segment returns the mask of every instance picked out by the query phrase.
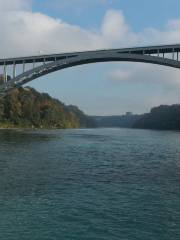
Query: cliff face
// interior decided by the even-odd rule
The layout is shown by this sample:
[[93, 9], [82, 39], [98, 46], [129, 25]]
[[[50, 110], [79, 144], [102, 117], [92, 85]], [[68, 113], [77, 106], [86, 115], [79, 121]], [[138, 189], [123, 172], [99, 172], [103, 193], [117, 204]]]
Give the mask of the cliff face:
[[145, 114], [135, 123], [133, 127], [135, 128], [146, 129], [168, 130], [180, 130], [180, 105], [174, 105], [170, 106], [162, 105], [158, 107], [152, 109], [150, 113], [146, 114]]
[[70, 128], [89, 127], [93, 127], [93, 122], [89, 123], [89, 117], [87, 116], [81, 111], [77, 107], [71, 106], [67, 106], [58, 100], [51, 98], [48, 94], [42, 93], [42, 94], [31, 88], [20, 88], [14, 90], [2, 99], [0, 99], [0, 127], [24, 127], [47, 128]]

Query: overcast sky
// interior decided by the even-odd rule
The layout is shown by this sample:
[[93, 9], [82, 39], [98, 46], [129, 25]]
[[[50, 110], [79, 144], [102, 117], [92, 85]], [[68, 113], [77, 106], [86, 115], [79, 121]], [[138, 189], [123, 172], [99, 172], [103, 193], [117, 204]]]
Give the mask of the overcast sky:
[[[31, 55], [37, 55], [40, 51], [46, 54], [82, 50], [148, 45], [180, 43], [180, 4], [179, 0], [110, 0], [0, 0], [0, 29], [1, 35], [0, 50], [1, 58], [7, 57]], [[75, 104], [88, 114], [101, 115], [121, 114], [127, 111], [131, 111], [135, 113], [141, 113], [149, 111], [151, 107], [163, 104], [167, 104], [180, 103], [180, 70], [166, 67], [147, 64], [133, 63], [100, 63], [87, 65], [71, 68], [47, 75], [28, 84], [42, 92], [47, 92], [54, 97], [59, 99], [67, 104]]]

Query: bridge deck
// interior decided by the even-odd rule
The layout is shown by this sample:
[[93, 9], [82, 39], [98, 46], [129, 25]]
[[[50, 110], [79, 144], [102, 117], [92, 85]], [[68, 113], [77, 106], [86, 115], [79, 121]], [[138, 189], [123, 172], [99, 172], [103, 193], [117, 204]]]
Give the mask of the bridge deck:
[[141, 54], [149, 54], [147, 55], [154, 54], [161, 54], [176, 52], [180, 52], [180, 44], [177, 44], [173, 45], [161, 45], [157, 46], [141, 47], [128, 48], [112, 49], [97, 50], [81, 52], [62, 53], [58, 54], [39, 55], [35, 56], [23, 57], [10, 58], [0, 59], [0, 64], [1, 66], [5, 64], [8, 65], [18, 64], [29, 63], [34, 63], [43, 62], [44, 60], [49, 61], [59, 60], [69, 58], [75, 57], [82, 54], [93, 53], [99, 53], [107, 51], [107, 52], [112, 53], [116, 52], [121, 53]]

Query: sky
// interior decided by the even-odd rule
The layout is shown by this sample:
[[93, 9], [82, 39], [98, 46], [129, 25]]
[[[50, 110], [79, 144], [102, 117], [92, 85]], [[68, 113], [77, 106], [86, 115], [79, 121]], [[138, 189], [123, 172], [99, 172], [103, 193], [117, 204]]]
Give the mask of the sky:
[[[1, 35], [0, 52], [1, 58], [20, 56], [36, 55], [43, 51], [44, 54], [99, 49], [128, 47], [180, 43], [180, 0], [174, 0], [69, 0], [0, 0], [0, 29]], [[115, 115], [122, 114], [128, 111], [135, 113], [141, 113], [148, 112], [153, 107], [162, 104], [169, 104], [180, 103], [180, 70], [168, 67], [139, 63], [129, 63], [118, 62], [114, 63], [103, 63], [84, 65], [66, 69], [47, 75], [35, 80], [28, 84], [41, 92], [45, 92], [67, 104], [77, 105], [81, 109], [87, 114], [92, 115]]]

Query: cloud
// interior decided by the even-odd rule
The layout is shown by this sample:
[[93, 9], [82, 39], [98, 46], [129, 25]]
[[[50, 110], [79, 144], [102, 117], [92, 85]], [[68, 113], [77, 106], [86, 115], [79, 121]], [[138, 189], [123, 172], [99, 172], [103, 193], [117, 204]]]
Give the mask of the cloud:
[[31, 0], [26, 0], [28, 1], [22, 0], [0, 0], [0, 12], [7, 11], [14, 11], [26, 9], [26, 10], [30, 8], [31, 4]]
[[[108, 45], [113, 46], [117, 45], [118, 46], [124, 46], [126, 43], [126, 46], [137, 42], [138, 40], [138, 36], [132, 32], [126, 22], [123, 14], [122, 11], [112, 10], [108, 10], [103, 20], [101, 28], [102, 36], [104, 40], [105, 41], [106, 41]], [[127, 40], [128, 38], [128, 42]]]
[[32, 54], [36, 54], [41, 50], [46, 53], [55, 52], [73, 51], [84, 50], [89, 50], [101, 48], [121, 47], [150, 44], [171, 43], [180, 41], [180, 20], [176, 19], [168, 22], [163, 32], [157, 29], [145, 29], [137, 33], [133, 31], [127, 23], [122, 11], [118, 10], [108, 10], [105, 15], [99, 28], [94, 30], [83, 28], [77, 25], [73, 25], [63, 21], [64, 20], [53, 18], [41, 13], [31, 11], [31, 0], [13, 0], [13, 2], [9, 0], [0, 0], [0, 27], [1, 35], [3, 36], [0, 48], [2, 57]]
[[[35, 54], [41, 50], [46, 53], [55, 52], [68, 51], [89, 50], [93, 49], [130, 46], [145, 44], [166, 43], [178, 42], [180, 39], [180, 27], [179, 20], [174, 20], [168, 23], [163, 32], [157, 29], [145, 29], [138, 33], [133, 32], [129, 25], [127, 23], [122, 11], [118, 10], [108, 10], [105, 15], [99, 28], [94, 30], [90, 29], [86, 29], [79, 26], [70, 24], [60, 19], [53, 18], [41, 13], [31, 11], [31, 1], [25, 0], [14, 0], [13, 3], [9, 0], [0, 0], [0, 30], [3, 37], [0, 48], [2, 57], [9, 56]], [[94, 2], [101, 2], [101, 0], [94, 0]]]
[[[124, 63], [120, 68], [116, 68], [109, 73], [108, 80], [112, 84], [117, 88], [124, 88], [126, 85], [131, 91], [130, 95], [133, 100], [134, 107], [135, 111], [143, 112], [146, 105], [146, 109], [150, 109], [151, 107], [156, 106], [163, 104], [169, 104], [178, 103], [180, 100], [179, 92], [180, 90], [180, 78], [179, 69], [167, 68], [167, 67], [155, 65], [138, 63], [134, 64], [130, 63], [131, 64]], [[137, 107], [134, 101], [139, 101], [138, 105]], [[139, 109], [141, 105], [141, 110]]]
[[113, 71], [109, 73], [109, 79], [116, 82], [116, 81], [120, 82], [118, 81], [131, 81], [133, 78], [133, 73], [134, 75], [133, 71], [132, 71], [125, 69], [120, 68], [116, 69]]
[[109, 74], [109, 79], [113, 81], [121, 83], [124, 82], [133, 83], [144, 84], [142, 83], [149, 84], [160, 85], [162, 84], [165, 88], [167, 85], [168, 89], [170, 86], [175, 87], [180, 87], [179, 69], [169, 68], [168, 68], [164, 66], [154, 65], [142, 63], [130, 64], [125, 63], [124, 62], [123, 67], [112, 70]]
[[[136, 35], [130, 31], [126, 23], [123, 15], [121, 11], [109, 10], [106, 14], [99, 29], [95, 30], [84, 29], [76, 25], [69, 24], [61, 20], [50, 17], [44, 14], [25, 10], [25, 7], [30, 6], [30, 1], [27, 5], [27, 1], [19, 0], [15, 0], [16, 4], [11, 6], [8, 0], [6, 6], [2, 4], [2, 0], [0, 0], [1, 13], [0, 18], [0, 30], [3, 37], [0, 48], [2, 57], [22, 55], [36, 54], [41, 50], [46, 53], [55, 52], [73, 51], [84, 50], [89, 50], [101, 48], [105, 48], [126, 45], [136, 41]], [[127, 42], [126, 37], [132, 41]]]

